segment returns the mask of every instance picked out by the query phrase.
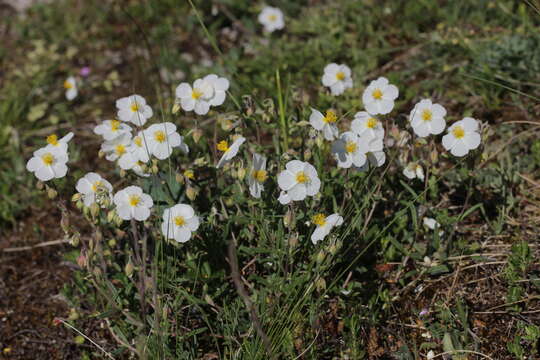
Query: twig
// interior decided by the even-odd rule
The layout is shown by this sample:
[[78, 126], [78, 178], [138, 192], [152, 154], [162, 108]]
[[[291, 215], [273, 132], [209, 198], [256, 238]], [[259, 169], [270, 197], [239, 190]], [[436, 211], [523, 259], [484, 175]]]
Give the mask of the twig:
[[109, 358], [113, 360], [115, 360], [114, 357], [98, 344], [91, 339], [86, 335], [67, 322], [62, 319], [57, 319], [62, 323], [76, 332], [86, 339], [100, 350]]
[[7, 253], [12, 252], [14, 252], [25, 251], [34, 249], [48, 246], [57, 245], [67, 243], [69, 243], [69, 240], [61, 239], [57, 240], [54, 240], [41, 243], [36, 245], [19, 247], [7, 248], [2, 249], [2, 251]]
[[270, 341], [263, 329], [256, 310], [251, 300], [244, 287], [240, 277], [235, 243], [236, 241], [234, 233], [232, 239], [229, 241], [228, 252], [229, 261], [231, 269], [231, 276], [238, 293], [243, 300], [245, 305], [249, 312], [250, 318], [257, 333], [262, 340], [268, 355], [272, 357], [272, 350]]
[[137, 353], [136, 349], [118, 337], [118, 336], [114, 331], [111, 326], [109, 319], [106, 318], [105, 321], [110, 332], [112, 337], [121, 345], [125, 347], [129, 350], [134, 354], [138, 354]]

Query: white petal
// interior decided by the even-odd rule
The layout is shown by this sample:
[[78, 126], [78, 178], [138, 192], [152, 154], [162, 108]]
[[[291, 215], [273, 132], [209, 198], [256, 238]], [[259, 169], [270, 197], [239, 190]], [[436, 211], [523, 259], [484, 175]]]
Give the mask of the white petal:
[[283, 170], [278, 176], [278, 184], [281, 189], [286, 191], [290, 190], [293, 186], [297, 184], [295, 174], [288, 170]]

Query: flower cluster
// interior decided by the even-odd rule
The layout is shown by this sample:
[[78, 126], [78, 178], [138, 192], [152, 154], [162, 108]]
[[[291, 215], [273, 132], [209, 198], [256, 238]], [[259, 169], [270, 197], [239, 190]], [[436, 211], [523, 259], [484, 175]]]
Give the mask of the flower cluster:
[[[101, 151], [109, 161], [116, 161], [122, 170], [133, 170], [138, 176], [150, 176], [145, 170], [147, 164], [153, 156], [159, 160], [164, 160], [172, 154], [173, 148], [179, 147], [184, 153], [188, 153], [189, 149], [182, 137], [176, 130], [176, 125], [170, 122], [152, 124], [145, 129], [141, 127], [153, 116], [153, 111], [141, 95], [132, 95], [121, 99], [116, 102], [118, 120], [106, 120], [94, 128], [94, 133], [101, 136], [104, 141], [101, 147]], [[129, 123], [138, 127], [138, 131], [136, 135], [131, 134], [133, 130]]]

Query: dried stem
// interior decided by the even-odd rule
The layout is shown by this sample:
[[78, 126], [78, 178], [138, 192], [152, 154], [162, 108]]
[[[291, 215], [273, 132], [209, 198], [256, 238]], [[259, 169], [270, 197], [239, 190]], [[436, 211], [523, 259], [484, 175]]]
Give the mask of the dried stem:
[[256, 310], [250, 298], [248, 293], [247, 293], [241, 280], [238, 264], [236, 248], [236, 240], [233, 233], [233, 237], [230, 241], [228, 247], [228, 254], [231, 271], [231, 276], [237, 291], [249, 312], [250, 318], [257, 333], [262, 340], [267, 354], [273, 358], [270, 340], [264, 331]]

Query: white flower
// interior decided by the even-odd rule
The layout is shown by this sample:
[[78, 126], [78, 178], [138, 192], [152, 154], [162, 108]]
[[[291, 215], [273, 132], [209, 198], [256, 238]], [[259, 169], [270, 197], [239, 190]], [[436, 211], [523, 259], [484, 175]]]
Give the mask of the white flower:
[[264, 189], [264, 183], [268, 177], [266, 169], [266, 157], [254, 152], [251, 172], [248, 175], [248, 181], [250, 193], [253, 197], [257, 198], [261, 198], [261, 193]]
[[354, 119], [351, 124], [351, 130], [360, 136], [366, 136], [383, 139], [385, 132], [381, 122], [376, 118], [364, 111], [355, 113]]
[[338, 137], [339, 132], [336, 124], [337, 118], [336, 113], [332, 110], [327, 110], [326, 115], [324, 115], [319, 111], [313, 108], [309, 120], [312, 127], [318, 131], [322, 131], [325, 139], [331, 141]]
[[214, 74], [211, 74], [204, 77], [203, 80], [211, 84], [213, 88], [213, 95], [208, 101], [211, 106], [217, 106], [222, 105], [226, 97], [226, 92], [229, 88], [230, 85], [228, 80], [226, 78], [220, 77]]
[[467, 117], [457, 122], [448, 128], [448, 134], [442, 137], [442, 143], [445, 149], [450, 151], [452, 155], [459, 157], [466, 155], [470, 150], [474, 150], [480, 145], [481, 137], [479, 133], [478, 134], [479, 126], [478, 121], [469, 117]]
[[412, 179], [418, 178], [419, 179], [423, 181], [425, 177], [424, 172], [422, 166], [417, 163], [410, 163], [404, 168], [403, 173], [407, 178]]
[[288, 193], [285, 191], [281, 191], [279, 197], [278, 196], [278, 200], [281, 204], [285, 204], [283, 205], [290, 203], [292, 200]]
[[182, 108], [186, 111], [195, 111], [196, 114], [201, 115], [207, 114], [210, 108], [211, 102], [214, 98], [214, 84], [212, 81], [203, 79], [198, 79], [194, 82], [193, 87], [187, 83], [181, 83], [176, 89], [176, 93], [177, 101], [179, 101]]
[[423, 224], [430, 229], [433, 230], [440, 227], [440, 225], [436, 220], [432, 218], [424, 217], [423, 220]]
[[435, 354], [433, 350], [430, 350], [427, 354], [427, 356], [426, 356], [428, 360], [431, 360], [435, 358]]
[[325, 87], [330, 87], [332, 95], [336, 96], [341, 94], [347, 89], [353, 87], [353, 82], [351, 76], [351, 71], [349, 67], [342, 64], [340, 65], [333, 63], [327, 65], [324, 69], [324, 74], [322, 78], [322, 82]]
[[131, 144], [131, 133], [125, 133], [109, 141], [105, 141], [101, 146], [101, 150], [106, 154], [106, 159], [110, 161], [115, 161], [122, 157], [122, 156], [126, 154], [128, 149]]
[[89, 206], [96, 202], [100, 203], [102, 199], [107, 198], [112, 198], [112, 192], [113, 190], [112, 185], [98, 174], [93, 172], [89, 172], [84, 177], [79, 179], [76, 185], [76, 189], [78, 193], [82, 194], [82, 198], [85, 206]]
[[134, 94], [127, 97], [122, 98], [116, 101], [116, 106], [118, 110], [117, 115], [118, 119], [125, 122], [130, 122], [138, 126], [143, 126], [149, 118], [153, 116], [153, 112], [150, 106], [146, 104], [146, 100], [142, 96]]
[[312, 217], [312, 222], [317, 226], [311, 237], [311, 241], [315, 244], [319, 241], [323, 240], [330, 232], [334, 226], [341, 226], [343, 223], [343, 218], [338, 214], [333, 214], [327, 217], [323, 214], [319, 213]]
[[70, 76], [64, 82], [63, 86], [66, 91], [65, 93], [66, 99], [70, 101], [74, 99], [78, 94], [78, 92], [76, 80], [74, 77]]
[[200, 221], [198, 217], [196, 216], [192, 207], [185, 204], [178, 204], [170, 208], [165, 209], [163, 215], [162, 232], [166, 239], [173, 239], [178, 242], [183, 243], [188, 241], [191, 237], [191, 233], [198, 229]]
[[138, 167], [138, 169], [142, 171], [140, 167], [139, 163], [147, 163], [149, 160], [149, 152], [147, 144], [145, 142], [145, 137], [141, 130], [132, 140], [125, 153], [120, 156], [118, 163], [121, 168], [125, 170], [133, 169], [137, 172], [138, 171], [133, 168]]
[[382, 114], [387, 114], [392, 111], [394, 104], [394, 100], [398, 97], [399, 93], [398, 89], [395, 85], [389, 84], [389, 81], [385, 77], [380, 77], [376, 80], [373, 80], [365, 90], [363, 94], [362, 99], [365, 108], [368, 113], [373, 115]]
[[319, 191], [321, 183], [316, 170], [311, 164], [297, 160], [291, 160], [286, 165], [286, 169], [278, 175], [278, 185], [285, 193], [280, 195], [279, 201], [283, 204], [287, 204], [291, 201], [297, 201], [304, 200], [308, 196], [315, 196]]
[[[338, 167], [345, 168], [350, 168], [351, 166], [360, 167], [364, 165], [366, 161], [366, 154], [369, 150], [369, 145], [366, 138], [361, 138], [356, 134], [352, 132], [344, 132], [339, 137], [332, 145], [332, 149], [331, 150], [335, 158], [338, 163]], [[380, 144], [382, 150], [382, 140], [378, 140]]]
[[229, 146], [227, 141], [223, 140], [217, 144], [217, 150], [224, 152], [216, 167], [219, 168], [223, 166], [226, 163], [233, 159], [237, 154], [241, 145], [247, 140], [241, 136], [234, 141], [232, 145]]
[[143, 133], [144, 140], [146, 143], [149, 153], [158, 159], [162, 160], [167, 158], [171, 155], [173, 147], [179, 147], [186, 152], [190, 150], [183, 142], [183, 137], [176, 132], [176, 125], [169, 122], [164, 123], [154, 124], [147, 128]]
[[69, 140], [70, 141], [73, 137], [74, 136], [73, 132], [70, 132], [60, 139], [59, 140], [56, 134], [52, 134], [48, 136], [46, 140], [48, 144], [47, 147], [50, 148], [54, 148], [60, 150], [61, 150], [67, 153]]
[[117, 120], [107, 120], [98, 125], [94, 129], [94, 133], [103, 137], [104, 140], [109, 141], [125, 133], [130, 133], [132, 129], [130, 126]]
[[444, 107], [439, 104], [433, 104], [431, 100], [425, 99], [417, 103], [411, 112], [409, 119], [415, 133], [418, 137], [425, 137], [431, 134], [436, 135], [442, 133], [446, 125], [445, 117], [447, 112]]
[[261, 12], [258, 17], [258, 21], [264, 26], [264, 30], [271, 33], [276, 30], [284, 29], [284, 17], [282, 11], [278, 8], [266, 6]]
[[48, 181], [55, 178], [61, 178], [65, 176], [68, 169], [66, 164], [68, 160], [68, 156], [65, 150], [47, 145], [47, 146], [39, 149], [34, 152], [32, 158], [27, 162], [26, 167], [28, 171], [33, 172], [38, 179], [42, 181]]
[[129, 220], [134, 219], [138, 221], [145, 221], [150, 215], [150, 210], [153, 206], [153, 200], [149, 195], [144, 193], [140, 187], [136, 186], [129, 186], [115, 194], [113, 200], [116, 207], [116, 211], [120, 218], [124, 220]]
[[365, 164], [361, 167], [357, 168], [355, 166], [355, 169], [361, 171], [365, 171], [369, 170], [370, 167], [378, 167], [382, 166], [385, 162], [386, 158], [384, 151], [380, 150], [382, 151], [377, 151], [369, 152], [366, 154], [367, 158], [367, 160]]

